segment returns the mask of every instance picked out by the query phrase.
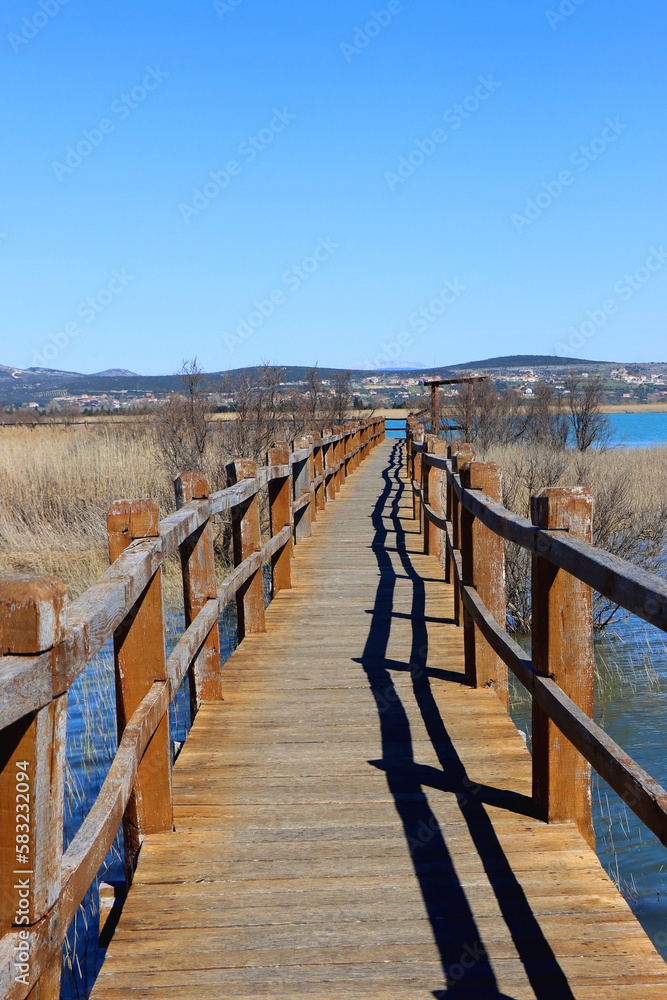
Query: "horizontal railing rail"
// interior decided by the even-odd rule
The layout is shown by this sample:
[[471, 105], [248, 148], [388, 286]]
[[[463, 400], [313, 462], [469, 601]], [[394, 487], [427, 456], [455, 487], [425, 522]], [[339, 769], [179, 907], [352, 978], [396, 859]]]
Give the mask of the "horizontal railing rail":
[[[222, 697], [218, 618], [226, 606], [236, 598], [238, 640], [264, 629], [263, 566], [270, 563], [272, 594], [290, 588], [293, 546], [309, 535], [313, 521], [373, 447], [384, 438], [384, 420], [370, 419], [300, 439], [292, 450], [283, 442], [269, 451], [266, 467], [240, 458], [227, 465], [228, 487], [211, 494], [205, 476], [185, 472], [175, 481], [178, 511], [160, 521], [152, 501], [120, 501], [112, 506], [108, 520], [111, 565], [99, 580], [67, 609], [64, 585], [52, 578], [0, 578], [0, 696], [1, 764], [0, 779], [0, 854], [3, 876], [0, 910], [0, 992], [10, 1000], [24, 1000], [38, 984], [40, 1000], [56, 1000], [59, 993], [62, 942], [121, 827], [124, 831], [126, 882], [130, 883], [141, 841], [146, 833], [172, 830], [171, 773], [173, 750], [168, 731], [169, 706], [188, 677], [193, 717], [201, 702]], [[119, 745], [100, 792], [67, 849], [63, 853], [63, 804], [67, 694], [73, 682], [113, 636], [114, 644]], [[167, 659], [160, 573], [166, 560], [178, 550], [182, 564], [186, 628]], [[235, 569], [219, 584], [215, 577], [211, 518], [231, 512]], [[258, 503], [260, 491], [267, 488], [271, 536], [262, 544]]]
[[[592, 544], [592, 497], [587, 489], [544, 489], [531, 499], [532, 521], [505, 508], [501, 501], [501, 469], [492, 463], [478, 462], [469, 443], [449, 444], [425, 435], [422, 427], [412, 418], [407, 425], [407, 472], [412, 489], [414, 513], [424, 531], [425, 551], [444, 556], [446, 579], [454, 583], [455, 620], [464, 627], [466, 674], [471, 685], [492, 687], [507, 704], [507, 667], [532, 696], [533, 708], [533, 798], [538, 812], [548, 821], [573, 821], [594, 845], [589, 771], [592, 766], [662, 843], [667, 847], [667, 791], [593, 721], [594, 677], [592, 590], [653, 625], [667, 632], [667, 583], [661, 578]], [[532, 657], [506, 632], [504, 544], [510, 541], [532, 556]]]

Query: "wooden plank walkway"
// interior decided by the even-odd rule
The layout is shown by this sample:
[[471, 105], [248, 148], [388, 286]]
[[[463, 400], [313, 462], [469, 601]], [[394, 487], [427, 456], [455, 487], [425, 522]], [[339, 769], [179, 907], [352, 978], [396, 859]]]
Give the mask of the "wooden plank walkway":
[[572, 826], [547, 826], [532, 818], [530, 756], [493, 692], [464, 686], [462, 633], [452, 622], [452, 594], [435, 559], [421, 554], [422, 541], [411, 518], [411, 498], [398, 465], [399, 443], [388, 440], [370, 456], [313, 528], [313, 538], [296, 549], [293, 590], [281, 593], [267, 611], [267, 634], [247, 637], [224, 668], [225, 703], [204, 705], [173, 771], [176, 833], [151, 836], [144, 843], [135, 880], [92, 997], [96, 1000], [247, 998], [370, 998], [400, 1000], [452, 997], [556, 1000], [663, 1000], [667, 995], [667, 968], [579, 833]]

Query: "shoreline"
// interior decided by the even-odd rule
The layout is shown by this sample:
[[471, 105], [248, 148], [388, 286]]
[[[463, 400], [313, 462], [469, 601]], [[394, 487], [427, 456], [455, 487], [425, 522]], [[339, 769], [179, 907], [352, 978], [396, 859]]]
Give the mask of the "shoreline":
[[629, 403], [627, 404], [606, 404], [602, 406], [602, 412], [607, 414], [626, 413], [630, 414], [641, 413], [667, 413], [667, 403], [649, 403], [645, 404], [637, 403]]

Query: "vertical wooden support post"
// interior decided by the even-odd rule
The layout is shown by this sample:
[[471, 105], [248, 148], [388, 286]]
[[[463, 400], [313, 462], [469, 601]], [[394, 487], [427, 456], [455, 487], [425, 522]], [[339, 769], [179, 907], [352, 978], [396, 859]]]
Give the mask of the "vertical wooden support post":
[[[208, 519], [198, 530], [180, 545], [180, 553], [184, 594], [185, 625], [187, 629], [210, 600], [217, 600], [217, 585], [215, 569], [212, 523]], [[219, 635], [217, 624], [208, 635], [189, 671], [191, 711], [193, 719], [202, 701], [222, 701], [222, 677]], [[185, 472], [174, 480], [176, 505], [178, 509], [194, 500], [207, 500], [211, 494], [207, 477], [202, 472]]]
[[[336, 494], [341, 489], [344, 482], [345, 474], [344, 451], [344, 438], [335, 442], [334, 449], [335, 460], [336, 464], [340, 463], [340, 467], [336, 473]], [[339, 425], [333, 428], [334, 435], [341, 435], [345, 429]]]
[[[442, 516], [444, 507], [443, 500], [443, 487], [444, 471], [424, 464], [423, 468], [424, 500], [438, 515]], [[443, 543], [442, 530], [426, 519], [424, 535], [424, 552], [440, 559], [442, 555]], [[444, 459], [446, 450], [445, 442], [440, 440], [433, 436], [426, 438], [427, 451]]]
[[[461, 541], [464, 584], [475, 588], [496, 622], [504, 629], [506, 624], [505, 557], [505, 541], [485, 526], [466, 510], [461, 509]], [[505, 707], [509, 710], [508, 670], [501, 658], [492, 650], [469, 613], [463, 610], [466, 676], [474, 687], [492, 687]], [[463, 467], [460, 472], [462, 485], [467, 489], [478, 490], [497, 501], [502, 501], [502, 471], [500, 466], [493, 463], [471, 462]]]
[[344, 436], [341, 443], [343, 466], [343, 483], [347, 478], [351, 471], [349, 467], [350, 459], [349, 451], [350, 449], [350, 444], [349, 427], [341, 427]]
[[[311, 535], [311, 509], [313, 500], [311, 478], [311, 459], [310, 456], [293, 463], [293, 501], [300, 501], [304, 495], [310, 495], [311, 503], [293, 512], [294, 543], [297, 544]], [[294, 441], [295, 451], [309, 448], [309, 442], [305, 436]]]
[[[335, 447], [333, 442], [329, 441], [323, 447], [323, 461], [324, 469], [332, 469], [335, 463]], [[325, 473], [325, 486], [326, 498], [328, 502], [335, 500], [336, 494], [336, 478], [333, 472]], [[333, 429], [324, 429], [323, 434], [324, 438], [330, 438], [333, 433]]]
[[[591, 588], [550, 563], [543, 555], [533, 556], [532, 581], [532, 656], [534, 667], [541, 675], [552, 677], [562, 690], [591, 718], [594, 710], [594, 663], [592, 597]], [[591, 847], [596, 848], [592, 818], [590, 766], [533, 701], [533, 795], [541, 815], [549, 822], [574, 822]], [[545, 488], [530, 500], [533, 524], [544, 529], [567, 531], [575, 537], [591, 542], [593, 499], [589, 489], [581, 487], [571, 489]]]
[[[453, 546], [455, 550], [461, 550], [461, 508], [456, 492], [452, 486], [451, 497], [451, 514]], [[461, 467], [475, 458], [474, 453], [470, 444], [465, 442], [455, 448], [452, 452], [452, 471], [457, 476]], [[453, 576], [455, 623], [460, 626], [462, 621], [462, 605], [459, 584], [455, 570]]]
[[354, 473], [358, 467], [359, 457], [357, 450], [357, 446], [359, 442], [359, 434], [358, 423], [355, 423], [349, 438], [349, 449], [350, 453], [349, 468], [349, 473]]
[[[422, 452], [413, 452], [413, 482], [421, 486], [422, 480]], [[421, 503], [421, 498], [413, 487], [413, 517], [417, 523], [418, 529], [421, 533], [421, 520], [422, 516]], [[422, 444], [424, 440], [423, 432], [416, 437], [417, 443]]]
[[[35, 927], [57, 904], [61, 887], [67, 694], [62, 694], [42, 709], [19, 720], [3, 731], [0, 756], [0, 937], [14, 928], [28, 931], [31, 953], [35, 946]], [[8, 654], [32, 656], [52, 650], [63, 638], [66, 624], [67, 602], [65, 585], [51, 577], [12, 576], [0, 579], [0, 655]], [[29, 995], [40, 1000], [59, 1000], [62, 951], [56, 943], [37, 986]]]
[[343, 435], [340, 444], [340, 457], [342, 464], [340, 476], [341, 476], [341, 486], [344, 486], [348, 475], [348, 454], [349, 439], [347, 436], [345, 426], [341, 426], [340, 431]]
[[[287, 476], [269, 481], [268, 488], [271, 537], [273, 537], [285, 527], [291, 527], [291, 491], [289, 471]], [[272, 556], [272, 590], [274, 596], [282, 590], [291, 589], [292, 530], [284, 547]], [[270, 449], [267, 456], [267, 466], [286, 466], [289, 470], [290, 452], [289, 445], [285, 442], [278, 442]]]
[[318, 511], [324, 510], [326, 505], [325, 492], [325, 485], [323, 476], [324, 468], [324, 450], [322, 444], [322, 435], [319, 433], [313, 433], [314, 455], [314, 477], [321, 480], [315, 488], [315, 506]]
[[[256, 492], [252, 497], [232, 509], [232, 528], [234, 565], [238, 566], [247, 558], [261, 549], [261, 537], [259, 511], [259, 496]], [[238, 641], [241, 642], [246, 635], [265, 632], [265, 616], [262, 568], [260, 566], [236, 595]], [[255, 478], [258, 464], [252, 460], [239, 458], [232, 461], [226, 465], [227, 485], [232, 486], [247, 479]]]
[[[159, 567], [132, 610], [114, 633], [114, 647], [118, 735], [120, 739], [133, 713], [156, 681], [166, 681], [166, 664], [161, 567]], [[169, 716], [166, 712], [151, 740], [138, 767], [137, 776], [124, 818], [125, 871], [128, 885], [132, 879], [141, 842], [145, 834], [170, 831], [173, 827], [171, 774], [172, 756], [169, 727]], [[155, 538], [159, 536], [157, 504], [151, 500], [125, 500], [115, 502], [110, 509], [107, 518], [109, 557], [112, 564], [132, 542], [141, 539]]]
[[434, 381], [431, 385], [431, 433], [436, 437], [438, 437], [440, 429], [440, 405], [439, 386]]
[[[451, 483], [449, 474], [445, 474], [445, 517], [447, 521], [452, 527], [452, 536], [453, 534], [453, 505], [454, 491]], [[445, 582], [449, 584], [452, 580], [453, 564], [449, 548], [445, 540], [445, 558], [444, 562], [445, 578]], [[452, 446], [447, 444], [446, 453], [448, 459], [452, 460]]]
[[311, 501], [308, 510], [311, 523], [317, 520], [317, 510], [315, 480], [316, 476], [315, 467], [315, 439], [313, 434], [307, 436], [308, 445], [311, 449], [311, 453], [308, 462], [308, 486], [311, 497]]

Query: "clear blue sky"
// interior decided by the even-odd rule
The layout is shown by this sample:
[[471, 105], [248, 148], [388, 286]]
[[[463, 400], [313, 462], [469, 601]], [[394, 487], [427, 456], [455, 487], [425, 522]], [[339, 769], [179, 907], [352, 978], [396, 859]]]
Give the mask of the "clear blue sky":
[[1, 12], [2, 168], [0, 215], [0, 363], [26, 368], [44, 357], [50, 367], [90, 372], [117, 366], [148, 374], [170, 372], [195, 353], [209, 371], [260, 362], [348, 366], [382, 362], [385, 351], [398, 363], [455, 363], [497, 354], [557, 352], [608, 360], [665, 360], [667, 277], [666, 125], [667, 85], [664, 60], [667, 14], [664, 0], [521, 0], [507, 5], [494, 0], [289, 0], [96, 1], [10, 0]]

